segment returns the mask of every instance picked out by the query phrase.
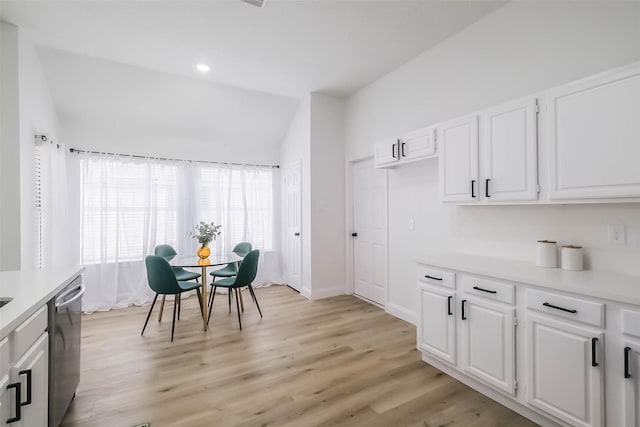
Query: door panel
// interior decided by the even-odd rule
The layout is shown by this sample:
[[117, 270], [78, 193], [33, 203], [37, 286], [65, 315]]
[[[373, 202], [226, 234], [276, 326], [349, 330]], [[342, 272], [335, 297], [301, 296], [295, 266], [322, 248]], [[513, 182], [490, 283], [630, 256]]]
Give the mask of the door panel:
[[640, 426], [640, 343], [633, 341], [625, 341], [623, 351], [621, 357], [628, 360], [628, 370], [626, 368], [623, 376], [629, 375], [624, 380], [624, 417], [626, 426]]
[[636, 69], [563, 87], [551, 94], [547, 100], [550, 149], [550, 199], [578, 199], [626, 197], [640, 197], [640, 169], [637, 162], [640, 157], [640, 123], [637, 119], [640, 115], [640, 69]]
[[386, 300], [387, 256], [387, 185], [386, 170], [374, 169], [372, 159], [353, 163], [352, 169], [353, 183], [353, 230], [358, 236], [353, 238], [353, 269], [354, 293], [379, 304], [384, 305]]
[[399, 160], [398, 143], [396, 139], [391, 138], [386, 140], [381, 141], [375, 144], [374, 151], [375, 167], [379, 167], [384, 166], [391, 165], [395, 163]]
[[442, 201], [462, 201], [473, 202], [478, 200], [478, 120], [476, 116], [451, 121], [437, 127], [437, 138], [440, 149], [440, 158], [439, 156], [441, 197]]
[[451, 293], [441, 292], [421, 287], [419, 291], [420, 295], [420, 310], [421, 318], [418, 324], [418, 343], [419, 349], [429, 353], [446, 361], [454, 365], [456, 357], [455, 348], [455, 296]]
[[435, 134], [435, 128], [430, 127], [428, 128], [420, 129], [403, 135], [399, 142], [400, 144], [400, 158], [407, 161], [425, 158], [435, 155], [435, 142], [434, 138]]
[[[527, 366], [527, 399], [528, 403], [553, 415], [572, 425], [579, 426], [602, 426], [603, 422], [602, 369], [603, 333], [564, 322], [549, 319], [528, 313], [527, 320], [528, 351]], [[597, 366], [592, 366], [592, 338], [596, 338], [595, 345]]]
[[531, 99], [521, 102], [513, 103], [484, 112], [481, 116], [482, 137], [480, 142], [483, 158], [481, 175], [483, 179], [481, 192], [488, 202], [495, 202], [529, 200], [537, 200], [537, 124], [536, 115], [537, 103], [535, 99]]
[[489, 384], [510, 394], [515, 395], [515, 351], [514, 308], [508, 308], [472, 299], [467, 299], [465, 305], [465, 314], [466, 320], [462, 320], [462, 369], [469, 374]]
[[300, 290], [302, 282], [302, 260], [301, 231], [302, 227], [301, 220], [301, 163], [297, 162], [284, 168], [282, 173], [284, 201], [283, 218], [283, 226], [285, 235], [284, 250], [284, 279], [286, 283], [295, 289]]

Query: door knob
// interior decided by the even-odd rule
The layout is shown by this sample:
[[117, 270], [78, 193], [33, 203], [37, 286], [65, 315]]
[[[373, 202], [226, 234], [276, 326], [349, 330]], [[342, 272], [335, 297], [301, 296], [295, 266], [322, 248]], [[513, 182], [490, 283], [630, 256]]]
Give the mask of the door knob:
[[295, 232], [294, 235], [295, 236], [300, 236], [300, 233], [299, 232]]
[[352, 238], [353, 237], [357, 237], [358, 236], [357, 232], [352, 232], [354, 233], [351, 233]]

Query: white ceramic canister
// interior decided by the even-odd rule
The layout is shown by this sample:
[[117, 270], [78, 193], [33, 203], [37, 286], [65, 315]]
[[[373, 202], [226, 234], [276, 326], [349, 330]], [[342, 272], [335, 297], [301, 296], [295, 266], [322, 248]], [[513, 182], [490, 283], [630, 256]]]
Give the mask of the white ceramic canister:
[[579, 271], [583, 270], [583, 247], [571, 245], [567, 245], [562, 247], [561, 259], [561, 263], [562, 269], [566, 270], [575, 271]]
[[536, 265], [541, 267], [550, 268], [558, 268], [558, 260], [556, 242], [548, 240], [537, 240], [536, 261]]

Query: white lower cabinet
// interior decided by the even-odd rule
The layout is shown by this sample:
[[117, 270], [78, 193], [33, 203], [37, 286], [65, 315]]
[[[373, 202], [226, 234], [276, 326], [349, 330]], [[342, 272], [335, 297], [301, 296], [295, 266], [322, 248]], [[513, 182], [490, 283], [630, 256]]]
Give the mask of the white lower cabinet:
[[10, 425], [27, 427], [32, 426], [46, 426], [48, 422], [48, 335], [45, 331], [40, 337], [18, 361], [12, 366], [10, 375], [11, 383], [20, 383], [21, 395], [21, 420]]
[[599, 331], [528, 313], [527, 321], [527, 402], [532, 405], [574, 426], [604, 426], [603, 395], [603, 342], [604, 334]]
[[442, 291], [436, 290], [422, 286], [420, 289], [420, 311], [421, 315], [418, 327], [418, 346], [420, 350], [427, 352], [434, 356], [438, 357], [447, 362], [455, 365], [456, 361], [456, 339], [455, 328], [456, 324], [453, 309], [455, 305], [455, 296], [453, 292]]
[[622, 357], [624, 362], [624, 369], [623, 373], [624, 381], [624, 418], [626, 426], [640, 426], [640, 341], [625, 340], [624, 344]]
[[461, 327], [462, 339], [460, 367], [464, 372], [509, 394], [514, 395], [516, 391], [515, 374], [515, 309], [511, 307], [505, 307], [480, 300], [464, 298], [461, 303]]

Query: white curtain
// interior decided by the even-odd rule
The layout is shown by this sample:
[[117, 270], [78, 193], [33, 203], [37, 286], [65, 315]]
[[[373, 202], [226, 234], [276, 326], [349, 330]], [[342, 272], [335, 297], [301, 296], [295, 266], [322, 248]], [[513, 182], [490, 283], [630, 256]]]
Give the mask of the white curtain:
[[147, 283], [144, 256], [153, 253], [157, 244], [167, 243], [175, 247], [179, 254], [195, 254], [199, 243], [188, 235], [199, 221], [222, 223], [222, 233], [211, 247], [214, 252], [230, 253], [237, 242], [247, 241], [262, 252], [256, 284], [281, 283], [277, 253], [274, 243], [274, 215], [273, 186], [276, 181], [275, 171], [270, 168], [132, 159], [103, 155], [80, 155], [81, 187], [81, 255], [85, 270], [86, 295], [83, 301], [83, 310], [88, 311], [101, 310], [149, 302], [154, 296]]
[[38, 267], [56, 267], [77, 264], [77, 260], [73, 256], [73, 252], [69, 250], [68, 243], [71, 228], [68, 212], [69, 207], [68, 196], [66, 157], [64, 145], [50, 141], [36, 145], [36, 230], [36, 240], [39, 256], [36, 262]]

